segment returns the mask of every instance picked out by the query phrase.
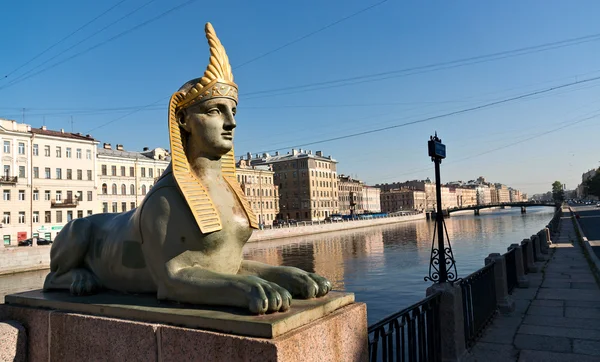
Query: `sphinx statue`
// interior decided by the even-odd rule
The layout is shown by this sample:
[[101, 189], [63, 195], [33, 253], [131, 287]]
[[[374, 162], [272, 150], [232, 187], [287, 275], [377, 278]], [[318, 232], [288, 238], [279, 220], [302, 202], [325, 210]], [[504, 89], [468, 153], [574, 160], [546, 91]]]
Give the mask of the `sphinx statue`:
[[331, 283], [323, 277], [294, 267], [274, 266], [243, 259], [243, 247], [257, 227], [257, 221], [236, 179], [233, 143], [238, 94], [227, 55], [212, 26], [209, 22], [205, 28], [210, 50], [209, 64], [203, 76], [187, 82], [170, 98], [168, 121], [172, 162], [137, 208], [123, 213], [105, 213], [72, 220], [58, 234], [51, 248], [50, 272], [44, 282], [44, 290], [66, 289], [75, 295], [89, 295], [105, 289], [127, 293], [156, 293], [157, 299], [204, 305], [241, 307], [256, 315], [289, 310], [293, 298], [305, 299], [324, 296], [331, 290]]

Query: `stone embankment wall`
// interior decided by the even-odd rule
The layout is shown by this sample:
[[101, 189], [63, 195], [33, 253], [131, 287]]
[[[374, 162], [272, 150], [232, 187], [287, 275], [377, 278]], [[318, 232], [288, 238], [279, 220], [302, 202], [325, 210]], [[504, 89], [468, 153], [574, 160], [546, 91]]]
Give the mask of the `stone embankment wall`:
[[30, 247], [24, 246], [22, 247], [8, 247], [0, 248], [0, 275], [14, 273], [43, 269], [48, 269], [50, 265], [50, 246], [32, 246]]
[[249, 242], [255, 242], [276, 239], [314, 234], [353, 229], [403, 222], [407, 221], [420, 220], [425, 218], [425, 213], [420, 214], [372, 219], [349, 221], [311, 223], [306, 221], [306, 225], [276, 227], [271, 229], [255, 230], [250, 238]]

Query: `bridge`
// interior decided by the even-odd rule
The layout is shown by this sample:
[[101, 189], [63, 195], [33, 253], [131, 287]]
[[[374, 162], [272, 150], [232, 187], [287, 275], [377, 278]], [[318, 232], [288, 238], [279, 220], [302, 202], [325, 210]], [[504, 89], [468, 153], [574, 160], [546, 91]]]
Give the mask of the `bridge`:
[[479, 215], [479, 210], [487, 208], [495, 208], [516, 207], [520, 207], [522, 213], [525, 213], [527, 207], [537, 207], [541, 206], [546, 207], [556, 207], [557, 205], [552, 202], [534, 202], [531, 201], [527, 202], [517, 202], [499, 203], [476, 205], [452, 208], [445, 210], [448, 215], [453, 212], [469, 210], [474, 210], [475, 215]]

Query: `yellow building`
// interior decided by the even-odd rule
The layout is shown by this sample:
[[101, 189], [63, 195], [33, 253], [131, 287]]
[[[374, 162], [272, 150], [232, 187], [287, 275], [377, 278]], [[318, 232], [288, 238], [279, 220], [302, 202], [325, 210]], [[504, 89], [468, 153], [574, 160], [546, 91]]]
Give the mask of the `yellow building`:
[[236, 163], [236, 171], [237, 179], [253, 211], [257, 217], [260, 224], [271, 225], [279, 212], [279, 205], [278, 188], [274, 183], [274, 173], [269, 165], [263, 166], [250, 166], [247, 161], [242, 159]]

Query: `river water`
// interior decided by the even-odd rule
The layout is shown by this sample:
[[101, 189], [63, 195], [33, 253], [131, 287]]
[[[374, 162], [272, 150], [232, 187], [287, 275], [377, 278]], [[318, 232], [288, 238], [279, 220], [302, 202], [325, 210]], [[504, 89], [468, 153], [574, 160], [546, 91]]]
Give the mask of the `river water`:
[[[294, 266], [326, 276], [333, 284], [335, 290], [355, 292], [356, 300], [367, 303], [369, 325], [382, 318], [424, 298], [426, 289], [431, 283], [423, 280], [428, 273], [431, 244], [434, 227], [433, 221], [420, 220], [391, 225], [247, 244], [245, 251], [245, 258], [277, 265]], [[521, 214], [519, 208], [482, 211], [480, 216], [475, 216], [471, 213], [454, 214], [446, 220], [446, 226], [455, 256], [459, 277], [464, 277], [482, 267], [486, 256], [490, 253], [505, 253], [510, 243], [517, 243], [537, 232], [549, 222], [554, 208], [533, 207], [527, 209], [527, 214]], [[37, 271], [0, 277], [0, 303], [4, 300], [5, 294], [41, 288], [47, 271]]]

